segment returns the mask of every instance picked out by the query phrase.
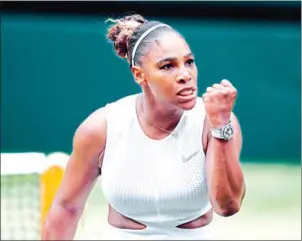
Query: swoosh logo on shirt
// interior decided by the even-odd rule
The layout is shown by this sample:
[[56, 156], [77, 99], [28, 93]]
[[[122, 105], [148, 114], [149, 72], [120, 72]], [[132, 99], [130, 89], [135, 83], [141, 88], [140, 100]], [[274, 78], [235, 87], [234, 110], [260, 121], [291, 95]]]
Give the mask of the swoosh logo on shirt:
[[196, 151], [187, 156], [182, 155], [182, 158], [184, 163], [189, 161], [195, 156], [198, 154], [199, 150]]

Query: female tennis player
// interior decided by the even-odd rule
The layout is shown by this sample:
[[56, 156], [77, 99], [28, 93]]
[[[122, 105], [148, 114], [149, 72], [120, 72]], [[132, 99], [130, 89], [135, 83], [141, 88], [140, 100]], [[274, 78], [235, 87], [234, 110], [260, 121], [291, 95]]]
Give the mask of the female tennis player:
[[237, 93], [236, 88], [227, 80], [220, 81], [207, 88], [202, 97], [198, 97], [197, 80], [197, 69], [192, 51], [182, 35], [170, 26], [156, 21], [148, 21], [139, 15], [130, 15], [114, 21], [108, 32], [108, 37], [112, 42], [117, 55], [128, 61], [136, 83], [141, 86], [141, 93], [125, 97], [96, 110], [76, 130], [73, 141], [73, 150], [61, 184], [45, 223], [42, 233], [42, 240], [69, 240], [73, 239], [88, 196], [99, 175], [102, 179], [102, 189], [108, 203], [108, 222], [112, 239], [128, 240], [135, 239], [165, 240], [180, 239], [202, 240], [213, 238], [209, 228], [214, 212], [224, 217], [236, 214], [240, 209], [245, 193], [244, 177], [239, 160], [242, 144], [241, 130], [237, 118], [232, 112]]

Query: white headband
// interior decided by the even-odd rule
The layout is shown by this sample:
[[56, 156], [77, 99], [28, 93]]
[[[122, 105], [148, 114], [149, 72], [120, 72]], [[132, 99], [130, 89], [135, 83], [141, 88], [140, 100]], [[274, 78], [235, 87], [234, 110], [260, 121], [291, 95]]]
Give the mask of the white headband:
[[157, 24], [150, 28], [141, 35], [141, 36], [136, 42], [132, 52], [132, 58], [131, 62], [133, 67], [134, 65], [134, 59], [136, 51], [141, 41], [151, 32], [156, 29], [160, 27], [165, 27], [163, 26], [170, 27], [169, 25], [163, 24]]

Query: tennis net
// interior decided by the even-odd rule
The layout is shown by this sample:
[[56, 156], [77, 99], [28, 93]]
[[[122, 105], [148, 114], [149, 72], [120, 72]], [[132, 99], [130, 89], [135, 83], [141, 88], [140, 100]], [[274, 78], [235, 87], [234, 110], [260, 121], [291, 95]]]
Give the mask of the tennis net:
[[42, 153], [1, 153], [1, 240], [36, 240], [40, 238], [41, 226], [46, 214], [49, 209], [54, 195], [62, 178], [64, 168], [68, 159], [68, 155], [61, 153], [54, 153], [47, 156]]

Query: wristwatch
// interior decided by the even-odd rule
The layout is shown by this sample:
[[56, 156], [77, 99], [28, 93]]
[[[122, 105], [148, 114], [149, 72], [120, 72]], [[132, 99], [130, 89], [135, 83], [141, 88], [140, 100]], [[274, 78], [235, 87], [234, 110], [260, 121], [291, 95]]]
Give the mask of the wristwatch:
[[226, 141], [230, 140], [233, 136], [234, 131], [230, 120], [227, 124], [220, 128], [211, 128], [211, 133], [213, 137], [220, 139], [226, 140]]

